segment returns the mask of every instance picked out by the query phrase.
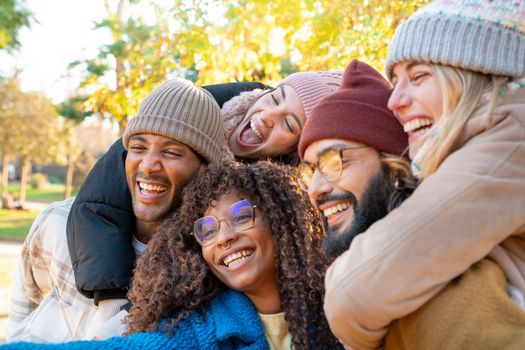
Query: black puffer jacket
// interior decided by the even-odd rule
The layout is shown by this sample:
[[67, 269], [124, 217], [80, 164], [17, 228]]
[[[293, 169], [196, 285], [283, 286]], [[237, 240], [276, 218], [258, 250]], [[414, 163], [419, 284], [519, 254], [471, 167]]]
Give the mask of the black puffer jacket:
[[[79, 292], [89, 298], [94, 298], [96, 305], [101, 300], [125, 298], [129, 287], [135, 260], [135, 254], [131, 242], [135, 221], [131, 204], [131, 197], [125, 177], [125, 160], [127, 153], [120, 139], [112, 145], [110, 149], [95, 165], [87, 177], [74, 202], [68, 218], [67, 229], [67, 241], [75, 276], [76, 285]], [[228, 100], [244, 91], [249, 91], [257, 88], [262, 89], [268, 89], [265, 84], [244, 82], [204, 86], [210, 92], [221, 107]]]

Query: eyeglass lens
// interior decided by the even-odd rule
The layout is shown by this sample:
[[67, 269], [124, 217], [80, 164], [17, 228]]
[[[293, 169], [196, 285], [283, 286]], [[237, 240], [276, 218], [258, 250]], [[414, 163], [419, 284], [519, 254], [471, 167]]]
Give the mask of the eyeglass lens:
[[314, 173], [316, 167], [318, 168], [322, 176], [328, 181], [334, 181], [338, 179], [340, 175], [342, 170], [342, 166], [341, 155], [340, 151], [335, 149], [329, 151], [321, 156], [318, 161], [316, 166], [314, 165], [313, 167], [305, 163], [301, 163], [299, 170], [299, 178], [302, 185], [305, 190], [307, 190], [309, 186]]
[[214, 241], [220, 229], [220, 221], [224, 219], [233, 230], [237, 232], [241, 232], [252, 227], [254, 222], [254, 209], [251, 203], [247, 200], [242, 200], [232, 205], [229, 209], [226, 217], [218, 219], [212, 216], [205, 216], [195, 221], [194, 226], [194, 234], [198, 240], [203, 245], [207, 245]]

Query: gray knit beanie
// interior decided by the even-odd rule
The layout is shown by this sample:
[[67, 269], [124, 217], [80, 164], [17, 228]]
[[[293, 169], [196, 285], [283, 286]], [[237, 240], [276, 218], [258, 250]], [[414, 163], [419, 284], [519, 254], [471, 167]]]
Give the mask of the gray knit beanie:
[[343, 73], [342, 71], [318, 71], [316, 72], [302, 72], [294, 73], [288, 76], [279, 83], [277, 87], [284, 85], [291, 85], [297, 93], [304, 109], [306, 118], [308, 118], [313, 109], [322, 98], [331, 94], [337, 90], [341, 84]]
[[507, 0], [467, 0], [463, 1], [437, 0], [422, 8], [415, 13], [397, 29], [389, 48], [385, 67], [387, 75], [391, 79], [393, 66], [397, 63], [412, 60], [418, 60], [456, 67], [481, 73], [519, 78], [525, 75], [525, 1]]
[[221, 158], [221, 150], [225, 145], [223, 120], [221, 116], [219, 107], [212, 96], [205, 90], [195, 86], [189, 81], [182, 79], [173, 79], [165, 82], [155, 88], [144, 100], [141, 104], [137, 115], [128, 122], [122, 139], [124, 147], [128, 148], [129, 140], [132, 135], [143, 133], [150, 133], [165, 136], [183, 143], [205, 158], [209, 163], [218, 163]]

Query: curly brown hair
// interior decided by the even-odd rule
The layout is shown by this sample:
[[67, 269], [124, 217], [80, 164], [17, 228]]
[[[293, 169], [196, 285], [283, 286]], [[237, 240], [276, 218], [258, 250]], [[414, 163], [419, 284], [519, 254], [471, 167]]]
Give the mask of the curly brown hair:
[[201, 247], [192, 235], [193, 224], [219, 196], [233, 190], [243, 194], [260, 209], [271, 228], [276, 255], [276, 269], [282, 307], [288, 323], [294, 349], [326, 349], [336, 347], [337, 341], [330, 331], [323, 312], [324, 276], [328, 261], [321, 247], [324, 231], [321, 218], [297, 183], [290, 167], [265, 161], [250, 164], [232, 163], [226, 165], [212, 166], [200, 177], [184, 189], [182, 207], [163, 223], [150, 242], [147, 250], [138, 261], [130, 295], [133, 305], [127, 318], [131, 333], [158, 329], [161, 320], [171, 319], [168, 329], [193, 312], [203, 309], [224, 285], [213, 274], [202, 256]]

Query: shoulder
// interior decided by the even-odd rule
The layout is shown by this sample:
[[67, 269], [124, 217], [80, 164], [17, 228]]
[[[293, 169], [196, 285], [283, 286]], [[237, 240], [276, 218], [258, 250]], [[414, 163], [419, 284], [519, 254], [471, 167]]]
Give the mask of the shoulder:
[[43, 235], [52, 237], [56, 237], [61, 240], [66, 238], [65, 233], [68, 216], [75, 197], [59, 202], [54, 202], [44, 209], [35, 219], [26, 240], [26, 244], [30, 244], [41, 236]]

